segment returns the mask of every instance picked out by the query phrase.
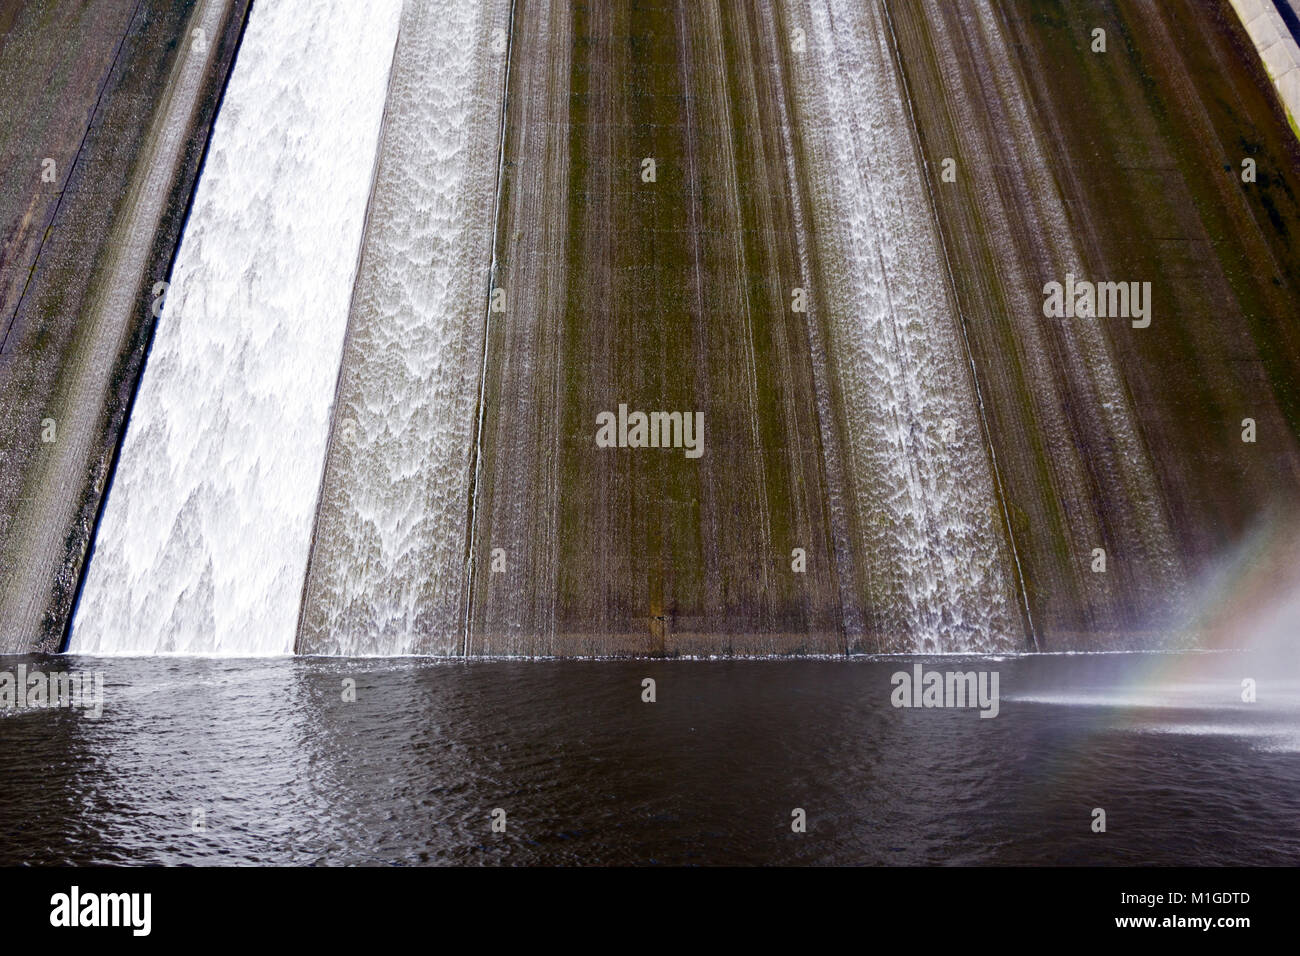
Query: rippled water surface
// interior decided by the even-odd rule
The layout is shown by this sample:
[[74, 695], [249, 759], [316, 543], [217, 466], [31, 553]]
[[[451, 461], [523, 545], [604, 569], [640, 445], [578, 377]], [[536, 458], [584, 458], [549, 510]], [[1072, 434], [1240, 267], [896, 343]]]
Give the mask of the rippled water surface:
[[[894, 708], [890, 675], [912, 669], [913, 659], [710, 661], [486, 661], [32, 657], [0, 657], [0, 672], [27, 668], [103, 672], [105, 687], [101, 718], [68, 709], [0, 709], [0, 863], [664, 863], [1026, 863], [1295, 864], [1300, 862], [1300, 681], [1244, 654], [926, 658], [926, 669], [997, 671], [1001, 696], [999, 716], [981, 720], [977, 710]], [[791, 833], [791, 809], [807, 810], [808, 832]], [[1095, 807], [1107, 812], [1107, 833], [1089, 829]], [[493, 809], [506, 810], [506, 833], [490, 832]], [[656, 679], [657, 702], [641, 702], [645, 677]], [[1257, 681], [1257, 702], [1241, 701], [1245, 678]], [[346, 680], [355, 680], [356, 702], [343, 700]]]

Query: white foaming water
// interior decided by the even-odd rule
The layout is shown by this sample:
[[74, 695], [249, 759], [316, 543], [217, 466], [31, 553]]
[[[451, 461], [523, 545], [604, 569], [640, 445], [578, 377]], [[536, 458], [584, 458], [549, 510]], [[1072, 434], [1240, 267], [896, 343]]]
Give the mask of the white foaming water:
[[893, 65], [889, 27], [874, 6], [828, 0], [809, 3], [810, 31], [823, 46], [796, 90], [804, 124], [811, 132], [812, 167], [823, 172], [811, 188], [819, 223], [835, 252], [831, 265], [839, 274], [829, 301], [830, 362], [847, 410], [845, 459], [861, 532], [857, 549], [867, 560], [869, 628], [886, 641], [880, 650], [930, 652], [988, 652], [1024, 646], [1014, 587], [1014, 560], [1005, 543], [972, 374], [964, 349], [959, 317], [947, 293], [946, 263], [931, 216], [912, 141], [906, 96]]
[[304, 601], [299, 650], [310, 653], [371, 654], [456, 653], [461, 639], [472, 434], [480, 368], [501, 124], [502, 77], [508, 57], [493, 49], [491, 32], [508, 25], [509, 0], [425, 0], [406, 5], [393, 72], [381, 155], [344, 354], [330, 447]]
[[258, 655], [291, 653], [333, 396], [400, 13], [401, 0], [277, 0], [255, 4], [216, 125], [209, 152], [105, 508], [70, 638], [72, 651], [116, 654], [169, 652]]

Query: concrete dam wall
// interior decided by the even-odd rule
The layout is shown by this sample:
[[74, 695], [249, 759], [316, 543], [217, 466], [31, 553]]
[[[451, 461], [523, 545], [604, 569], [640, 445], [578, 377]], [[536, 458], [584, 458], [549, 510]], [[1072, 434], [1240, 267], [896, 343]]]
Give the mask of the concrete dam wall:
[[[82, 580], [69, 649], [105, 653], [557, 656], [950, 653], [1159, 648], [1201, 643], [1192, 612], [1215, 571], [1300, 510], [1300, 332], [1297, 325], [1300, 148], [1250, 35], [1228, 2], [792, 1], [417, 0], [326, 5], [257, 2], [247, 23], [102, 514], [103, 478], [82, 451], [51, 472], [40, 434], [47, 404], [32, 402], [13, 454], [31, 476], [6, 503], [4, 637], [13, 650], [61, 635]], [[45, 255], [25, 219], [52, 215], [40, 193], [12, 230], [15, 264]], [[16, 352], [53, 394], [79, 378], [26, 344]], [[99, 489], [77, 507], [56, 472]], [[81, 410], [105, 408], [89, 391], [72, 391]]]
[[241, 35], [249, 0], [140, 0], [131, 4], [114, 1], [76, 4], [6, 3], [0, 47], [0, 224], [4, 250], [0, 262], [0, 325], [5, 333], [0, 352], [0, 594], [0, 651], [57, 650], [63, 641], [99, 509], [153, 330], [157, 283], [166, 281], [225, 81]]

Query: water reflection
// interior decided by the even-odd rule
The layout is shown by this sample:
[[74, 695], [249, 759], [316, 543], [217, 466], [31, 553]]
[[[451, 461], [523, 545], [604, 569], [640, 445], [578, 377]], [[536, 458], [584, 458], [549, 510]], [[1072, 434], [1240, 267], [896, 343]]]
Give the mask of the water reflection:
[[[975, 709], [899, 709], [890, 705], [891, 675], [911, 660], [433, 662], [410, 659], [7, 658], [46, 666], [104, 671], [107, 701], [98, 722], [68, 711], [0, 711], [0, 863], [797, 863], [1300, 863], [1300, 683], [1238, 653], [933, 659], [926, 667], [949, 671], [998, 668], [1003, 695], [997, 719], [981, 719]], [[1241, 702], [1241, 678], [1259, 673], [1257, 703]], [[1089, 828], [1094, 807], [1108, 811], [1105, 835]], [[641, 701], [644, 677], [656, 679], [657, 702]], [[791, 832], [793, 809], [806, 811], [807, 833]], [[491, 833], [490, 813], [506, 810], [506, 832]]]

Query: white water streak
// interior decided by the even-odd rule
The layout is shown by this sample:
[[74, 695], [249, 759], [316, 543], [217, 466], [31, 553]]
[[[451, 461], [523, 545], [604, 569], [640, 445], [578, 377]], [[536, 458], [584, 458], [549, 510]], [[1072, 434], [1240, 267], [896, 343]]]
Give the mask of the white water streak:
[[380, 165], [351, 319], [304, 611], [301, 650], [349, 654], [452, 653], [460, 649], [473, 423], [481, 361], [506, 51], [493, 43], [493, 32], [508, 27], [509, 4], [499, 0], [419, 0], [406, 6], [391, 87]]
[[1023, 638], [1015, 602], [1011, 560], [1000, 525], [996, 495], [956, 310], [947, 289], [944, 261], [912, 141], [906, 99], [893, 62], [888, 29], [876, 6], [827, 0], [809, 3], [809, 33], [819, 45], [796, 92], [817, 179], [811, 186], [818, 228], [832, 254], [826, 259], [834, 284], [823, 291], [830, 306], [831, 362], [844, 399], [847, 462], [861, 531], [859, 552], [867, 563], [869, 624], [882, 650], [989, 651], [1022, 646]]
[[221, 111], [111, 489], [72, 632], [72, 650], [101, 653], [191, 652], [253, 655], [291, 652], [335, 383], [401, 7], [400, 0], [260, 0], [254, 6]]

